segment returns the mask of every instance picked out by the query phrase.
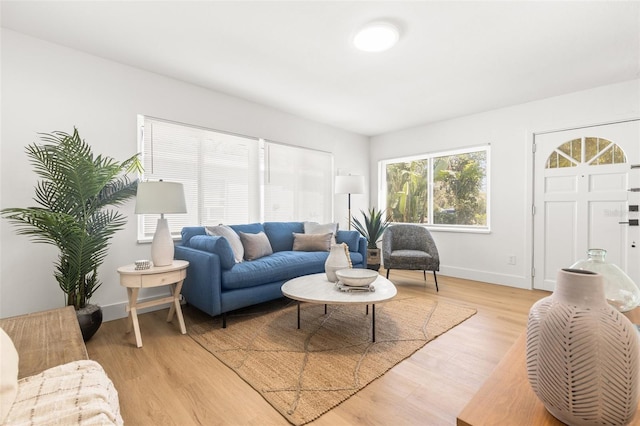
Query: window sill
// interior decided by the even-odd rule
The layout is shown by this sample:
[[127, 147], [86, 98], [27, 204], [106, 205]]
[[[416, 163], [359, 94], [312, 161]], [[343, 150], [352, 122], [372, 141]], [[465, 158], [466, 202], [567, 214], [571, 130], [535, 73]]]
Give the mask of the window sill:
[[405, 224], [423, 226], [431, 232], [448, 232], [461, 233], [484, 234], [490, 234], [491, 230], [489, 227], [485, 228], [464, 227], [454, 226], [431, 225], [427, 224], [401, 223], [395, 223], [395, 222], [391, 225], [398, 224]]

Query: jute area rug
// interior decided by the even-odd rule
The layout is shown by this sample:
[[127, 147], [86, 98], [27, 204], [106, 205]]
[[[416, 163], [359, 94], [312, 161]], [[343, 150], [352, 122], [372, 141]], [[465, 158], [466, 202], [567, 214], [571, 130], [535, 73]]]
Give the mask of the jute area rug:
[[301, 329], [297, 329], [296, 303], [283, 299], [279, 304], [262, 307], [263, 311], [229, 317], [227, 328], [222, 330], [219, 318], [189, 325], [188, 333], [195, 341], [234, 371], [257, 391], [292, 424], [301, 425], [310, 422], [341, 403], [432, 340], [475, 314], [477, 310], [417, 297], [397, 297], [388, 302], [376, 305], [376, 343], [371, 342], [371, 309], [367, 315], [364, 305], [329, 305], [325, 316], [324, 305], [301, 303]]

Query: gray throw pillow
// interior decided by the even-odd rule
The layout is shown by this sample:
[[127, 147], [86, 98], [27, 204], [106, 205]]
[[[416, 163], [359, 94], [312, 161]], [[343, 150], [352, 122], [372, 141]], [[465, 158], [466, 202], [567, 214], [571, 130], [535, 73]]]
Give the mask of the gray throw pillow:
[[206, 234], [212, 236], [218, 236], [225, 237], [229, 243], [231, 247], [234, 254], [235, 262], [238, 263], [242, 262], [244, 257], [244, 247], [239, 235], [230, 227], [226, 225], [221, 225], [217, 226], [206, 226], [205, 229]]
[[293, 247], [293, 251], [329, 251], [331, 247], [331, 243], [333, 234], [331, 232], [324, 234], [307, 234], [293, 233], [294, 238]]
[[272, 248], [268, 239], [268, 238], [264, 232], [260, 232], [256, 234], [238, 232], [244, 248], [244, 256], [245, 260], [255, 260], [273, 253]]

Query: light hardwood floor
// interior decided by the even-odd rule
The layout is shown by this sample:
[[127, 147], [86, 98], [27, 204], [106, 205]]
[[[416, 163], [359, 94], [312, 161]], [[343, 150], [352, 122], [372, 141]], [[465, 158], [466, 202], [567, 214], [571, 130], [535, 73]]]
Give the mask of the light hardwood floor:
[[[315, 425], [455, 425], [456, 417], [489, 375], [510, 346], [525, 329], [528, 311], [533, 303], [550, 293], [525, 290], [447, 277], [439, 275], [439, 294], [435, 291], [433, 276], [428, 274], [426, 288], [421, 272], [392, 270], [390, 277], [401, 295], [423, 294], [427, 297], [474, 307], [479, 312], [471, 318], [433, 341], [342, 404], [310, 424]], [[245, 382], [186, 335], [180, 335], [177, 322], [166, 324], [166, 310], [139, 315], [143, 346], [137, 349], [132, 334], [126, 334], [126, 319], [107, 322], [87, 344], [89, 357], [101, 363], [118, 389], [123, 419], [130, 425], [289, 425], [287, 421]], [[187, 305], [184, 310], [188, 333], [190, 321], [202, 320], [204, 314]], [[229, 332], [233, 332], [233, 317], [229, 316]]]

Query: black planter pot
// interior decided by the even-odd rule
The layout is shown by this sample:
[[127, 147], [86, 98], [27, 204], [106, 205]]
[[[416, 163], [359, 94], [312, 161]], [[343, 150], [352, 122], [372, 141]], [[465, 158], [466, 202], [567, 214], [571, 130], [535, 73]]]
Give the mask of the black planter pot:
[[103, 317], [101, 307], [96, 305], [86, 305], [85, 307], [76, 311], [76, 313], [84, 341], [88, 341], [98, 330], [101, 326]]

